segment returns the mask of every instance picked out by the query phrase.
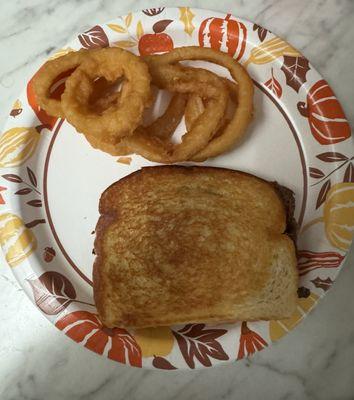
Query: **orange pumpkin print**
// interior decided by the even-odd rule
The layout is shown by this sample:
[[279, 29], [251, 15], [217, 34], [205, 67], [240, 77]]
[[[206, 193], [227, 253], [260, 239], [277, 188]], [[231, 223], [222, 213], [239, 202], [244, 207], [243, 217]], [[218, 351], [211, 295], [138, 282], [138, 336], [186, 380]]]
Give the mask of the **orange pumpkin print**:
[[242, 58], [245, 50], [247, 37], [247, 28], [243, 23], [232, 18], [231, 14], [227, 14], [225, 19], [214, 17], [208, 18], [201, 23], [199, 31], [199, 45], [202, 47], [210, 47], [214, 49], [223, 51], [227, 53], [238, 61]]
[[65, 334], [78, 343], [99, 354], [107, 354], [107, 357], [121, 363], [128, 363], [133, 366], [138, 367], [142, 367], [142, 356], [140, 347], [132, 336], [125, 329], [117, 328], [111, 329], [103, 326], [97, 315], [86, 311], [75, 311], [65, 316], [54, 324], [58, 329], [62, 330]]
[[326, 145], [340, 142], [349, 138], [351, 135], [350, 127], [343, 110], [334, 93], [326, 81], [322, 79], [312, 86], [307, 96], [307, 105], [303, 102], [298, 102], [298, 109], [301, 114], [302, 115], [308, 118], [308, 120], [312, 134], [317, 141], [322, 145]]

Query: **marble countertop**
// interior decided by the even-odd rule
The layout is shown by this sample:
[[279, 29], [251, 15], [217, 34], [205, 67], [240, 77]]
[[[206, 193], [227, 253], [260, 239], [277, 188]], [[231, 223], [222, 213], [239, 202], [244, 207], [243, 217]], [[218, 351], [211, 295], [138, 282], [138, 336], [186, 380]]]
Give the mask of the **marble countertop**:
[[[111, 362], [80, 347], [57, 331], [33, 306], [17, 283], [3, 260], [0, 266], [0, 398], [4, 400], [17, 399], [165, 399], [280, 399], [322, 399], [337, 400], [354, 399], [354, 297], [353, 293], [354, 271], [354, 251], [348, 257], [344, 268], [334, 286], [320, 304], [298, 328], [278, 343], [251, 358], [232, 365], [197, 371], [163, 372], [133, 369]], [[292, 0], [216, 1], [212, 0], [185, 2], [161, 1], [159, 5], [171, 6], [184, 5], [227, 11], [258, 23], [278, 34], [300, 49], [325, 78], [330, 82], [343, 106], [352, 127], [354, 120], [354, 94], [352, 85], [354, 56], [354, 2], [350, 0]], [[127, 1], [121, 2], [104, 0], [72, 1], [37, 0], [33, 1], [2, 2], [0, 18], [0, 51], [1, 59], [0, 82], [0, 127], [4, 123], [13, 101], [28, 79], [53, 49], [61, 47], [76, 33], [82, 31], [96, 23], [105, 21], [129, 11], [147, 7], [147, 1]]]

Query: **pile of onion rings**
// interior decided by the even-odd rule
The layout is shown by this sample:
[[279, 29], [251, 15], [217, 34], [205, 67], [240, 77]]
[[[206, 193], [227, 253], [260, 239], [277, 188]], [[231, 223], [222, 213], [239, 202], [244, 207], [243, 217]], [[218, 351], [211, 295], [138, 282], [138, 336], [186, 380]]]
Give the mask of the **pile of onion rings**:
[[[38, 103], [49, 115], [64, 118], [75, 127], [78, 132], [83, 133], [92, 147], [116, 156], [138, 154], [152, 161], [162, 163], [171, 163], [185, 161], [202, 161], [210, 157], [214, 157], [231, 149], [244, 135], [252, 117], [253, 107], [253, 83], [246, 70], [229, 55], [212, 49], [195, 47], [181, 47], [164, 54], [144, 57], [138, 57], [127, 51], [119, 48], [110, 48], [72, 52], [48, 62], [42, 67], [34, 82], [34, 88]], [[148, 125], [143, 125], [143, 115], [145, 110], [153, 105], [152, 85], [172, 93], [170, 102], [163, 114]], [[221, 77], [206, 69], [185, 66], [179, 62], [188, 60], [200, 60], [214, 63], [225, 67], [230, 73], [232, 80]], [[51, 87], [56, 77], [65, 72], [68, 76], [60, 99], [50, 98]], [[180, 143], [173, 143], [172, 137], [184, 116], [186, 131]]]

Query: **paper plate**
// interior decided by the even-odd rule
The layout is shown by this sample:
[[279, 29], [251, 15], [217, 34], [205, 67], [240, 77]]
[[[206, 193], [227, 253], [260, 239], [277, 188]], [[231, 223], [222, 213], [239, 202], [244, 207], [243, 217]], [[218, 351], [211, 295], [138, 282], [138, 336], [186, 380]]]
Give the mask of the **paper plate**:
[[[267, 322], [245, 322], [214, 326], [199, 324], [133, 331], [104, 328], [97, 316], [92, 294], [93, 234], [98, 216], [98, 202], [101, 194], [111, 183], [144, 166], [153, 164], [138, 156], [132, 156], [131, 160], [120, 160], [90, 147], [85, 138], [64, 120], [50, 117], [35, 104], [31, 79], [22, 94], [15, 102], [0, 139], [1, 192], [0, 239], [5, 257], [17, 279], [35, 305], [59, 329], [78, 343], [95, 352], [116, 361], [134, 366], [164, 369], [189, 369], [213, 366], [220, 363], [233, 362], [264, 348], [290, 331], [310, 311], [333, 284], [349, 248], [354, 227], [354, 190], [353, 143], [348, 122], [338, 101], [327, 83], [295, 48], [262, 27], [228, 14], [186, 7], [147, 9], [117, 18], [108, 23], [97, 25], [79, 35], [64, 48], [55, 53], [52, 58], [82, 48], [121, 46], [136, 54], [167, 51], [174, 47], [194, 45], [217, 48], [228, 53], [246, 66], [255, 83], [255, 116], [245, 141], [231, 152], [207, 161], [205, 165], [240, 169], [287, 186], [296, 193], [296, 218], [300, 227], [298, 242], [299, 296], [297, 311], [291, 319]], [[55, 84], [58, 91], [63, 84], [63, 78]], [[209, 68], [224, 73], [221, 69], [209, 64]]]

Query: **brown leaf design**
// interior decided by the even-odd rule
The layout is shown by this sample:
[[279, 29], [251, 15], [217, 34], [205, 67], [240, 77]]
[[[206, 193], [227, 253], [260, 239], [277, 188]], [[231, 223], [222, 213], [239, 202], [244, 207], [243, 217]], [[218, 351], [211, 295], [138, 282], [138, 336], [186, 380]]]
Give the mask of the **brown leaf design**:
[[153, 26], [153, 31], [156, 33], [160, 33], [164, 31], [168, 25], [172, 23], [174, 21], [172, 20], [163, 20], [156, 22]]
[[37, 187], [37, 180], [35, 175], [33, 171], [28, 167], [27, 168], [27, 173], [30, 181], [34, 187]]
[[56, 315], [69, 306], [70, 303], [76, 299], [76, 292], [70, 281], [63, 275], [54, 271], [48, 271], [41, 275], [38, 279], [28, 280], [28, 282], [32, 289], [36, 305], [47, 315]]
[[3, 178], [8, 181], [16, 183], [22, 183], [23, 181], [21, 177], [17, 175], [13, 174], [6, 174], [2, 175]]
[[298, 93], [301, 86], [307, 81], [306, 74], [310, 69], [308, 60], [304, 57], [300, 56], [294, 56], [284, 55], [284, 61], [281, 70], [285, 73], [286, 81], [287, 85], [291, 87]]
[[325, 292], [330, 288], [333, 283], [333, 280], [329, 277], [326, 279], [322, 279], [319, 277], [318, 277], [313, 280], [310, 281], [315, 285], [316, 288], [320, 288], [324, 290]]
[[345, 171], [343, 182], [354, 182], [354, 167], [352, 163], [351, 164], [350, 162]]
[[15, 195], [26, 195], [32, 192], [32, 189], [28, 188], [24, 188], [22, 189], [21, 189], [16, 192], [15, 191]]
[[327, 162], [335, 162], [348, 160], [348, 157], [338, 152], [327, 152], [317, 155], [316, 157], [322, 161]]
[[172, 331], [176, 339], [181, 352], [187, 364], [191, 369], [195, 368], [195, 358], [203, 365], [208, 367], [212, 365], [210, 358], [221, 360], [228, 360], [229, 358], [223, 349], [221, 345], [216, 339], [228, 332], [224, 329], [205, 329], [205, 324], [189, 324], [177, 331]]
[[163, 12], [165, 8], [166, 7], [162, 7], [158, 8], [154, 8], [146, 9], [142, 10], [143, 13], [148, 16], [155, 16]]
[[35, 200], [31, 200], [27, 202], [27, 204], [33, 207], [42, 207], [42, 201], [39, 199], [33, 199]]
[[101, 27], [97, 25], [79, 35], [78, 38], [83, 48], [88, 49], [100, 48], [109, 46], [109, 43], [108, 38], [102, 27]]
[[176, 370], [177, 368], [172, 365], [168, 360], [160, 356], [154, 356], [154, 358], [152, 362], [152, 364], [155, 368], [169, 370]]
[[43, 256], [44, 261], [49, 262], [51, 262], [54, 258], [56, 255], [56, 253], [53, 247], [47, 247], [44, 249]]
[[44, 220], [46, 219], [38, 219], [34, 220], [30, 222], [25, 224], [26, 227], [28, 228], [32, 228], [38, 225], [39, 224], [47, 222]]
[[325, 202], [328, 191], [330, 190], [331, 184], [330, 180], [327, 180], [323, 185], [320, 190], [319, 193], [316, 204], [316, 209], [317, 209]]
[[253, 27], [253, 31], [257, 31], [258, 36], [260, 41], [263, 42], [265, 39], [268, 32], [268, 30], [264, 28], [257, 24], [254, 24]]
[[309, 168], [310, 177], [317, 179], [322, 178], [326, 175], [320, 170], [320, 169], [312, 167]]
[[10, 116], [15, 117], [22, 113], [23, 109], [21, 108], [17, 109], [12, 109], [10, 113]]

